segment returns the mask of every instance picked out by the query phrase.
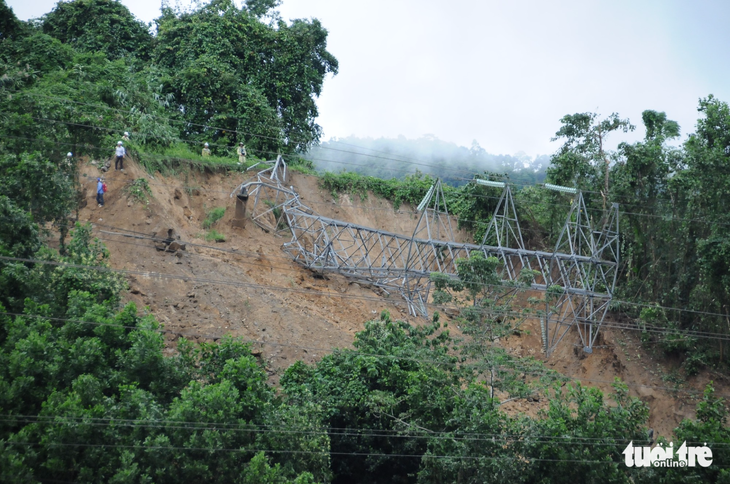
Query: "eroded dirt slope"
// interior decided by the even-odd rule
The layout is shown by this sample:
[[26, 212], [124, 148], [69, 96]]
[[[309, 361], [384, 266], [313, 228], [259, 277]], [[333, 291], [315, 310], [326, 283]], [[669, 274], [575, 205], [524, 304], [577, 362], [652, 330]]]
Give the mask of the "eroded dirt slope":
[[[125, 172], [111, 171], [106, 176], [109, 189], [103, 209], [94, 204], [95, 180], [100, 174], [96, 166], [90, 164], [83, 166], [81, 180], [88, 189], [88, 205], [80, 212], [80, 220], [93, 222], [96, 235], [110, 247], [112, 267], [150, 273], [129, 275], [130, 290], [125, 298], [152, 312], [170, 330], [168, 351], [173, 352], [176, 339], [181, 336], [198, 341], [215, 340], [229, 334], [255, 342], [255, 350], [268, 365], [271, 378], [276, 381], [281, 371], [298, 359], [311, 363], [335, 347], [350, 347], [355, 333], [385, 308], [395, 317], [420, 324], [418, 319], [410, 318], [398, 293], [388, 297], [378, 288], [365, 286], [335, 275], [319, 278], [291, 261], [280, 248], [287, 239], [266, 232], [249, 221], [243, 229], [231, 226], [235, 200], [229, 196], [234, 188], [255, 175], [238, 173], [188, 173], [172, 177], [151, 176], [130, 161]], [[591, 356], [577, 350], [578, 334], [571, 332], [547, 362], [548, 366], [585, 384], [607, 391], [616, 376], [627, 382], [632, 393], [646, 401], [651, 407], [650, 425], [661, 435], [671, 436], [671, 431], [681, 419], [694, 416], [696, 401], [709, 378], [715, 380], [719, 393], [727, 393], [723, 375], [702, 374], [677, 387], [670, 365], [657, 363], [641, 348], [635, 334], [605, 328], [598, 347]], [[301, 195], [302, 202], [322, 215], [410, 236], [418, 221], [410, 206], [395, 212], [390, 202], [371, 196], [364, 199], [342, 195], [336, 198], [319, 188], [317, 178], [292, 172], [290, 183]], [[516, 355], [542, 358], [539, 322], [529, 320], [524, 326], [530, 332], [503, 342]], [[214, 207], [226, 207], [225, 215], [213, 228], [225, 236], [225, 242], [205, 241], [203, 225], [207, 213]], [[158, 250], [149, 236], [166, 233], [172, 228], [177, 242], [186, 248], [173, 252]], [[151, 191], [147, 204], [134, 199], [128, 190], [132, 180], [146, 178]], [[507, 410], [535, 414], [546, 402], [522, 400], [506, 403]], [[468, 234], [458, 233], [457, 240], [470, 241]]]

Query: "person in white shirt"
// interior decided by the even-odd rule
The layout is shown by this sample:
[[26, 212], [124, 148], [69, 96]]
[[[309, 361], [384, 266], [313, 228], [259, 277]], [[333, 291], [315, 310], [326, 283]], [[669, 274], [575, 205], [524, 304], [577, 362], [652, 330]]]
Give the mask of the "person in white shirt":
[[126, 151], [123, 145], [122, 141], [118, 141], [115, 152], [116, 154], [115, 166], [115, 170], [119, 170], [124, 171], [123, 166], [123, 161], [125, 154], [126, 156]]

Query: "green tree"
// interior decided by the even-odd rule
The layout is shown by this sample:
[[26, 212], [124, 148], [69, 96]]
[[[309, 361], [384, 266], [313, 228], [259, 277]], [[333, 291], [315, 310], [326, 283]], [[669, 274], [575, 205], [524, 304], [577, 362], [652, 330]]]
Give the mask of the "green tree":
[[149, 57], [153, 43], [153, 38], [149, 31], [149, 26], [136, 19], [127, 8], [117, 0], [73, 0], [75, 1], [58, 2], [55, 8], [41, 19], [43, 32], [82, 52], [103, 52], [110, 60], [132, 55], [145, 59]]
[[[457, 366], [457, 358], [449, 354], [453, 343], [447, 331], [443, 331], [437, 321], [419, 328], [400, 321], [392, 321], [387, 313], [383, 313], [380, 320], [367, 322], [365, 330], [357, 334], [353, 350], [342, 349], [324, 357], [314, 368], [298, 362], [288, 369], [281, 382], [286, 392], [295, 402], [316, 401], [321, 405], [322, 421], [330, 431], [332, 469], [335, 482], [378, 482], [382, 483], [413, 482], [420, 465], [420, 456], [426, 452], [429, 432], [442, 430], [446, 420], [451, 415], [454, 403], [454, 390], [460, 387], [460, 373]], [[404, 455], [415, 457], [396, 457]]]
[[11, 7], [10, 8], [4, 0], [0, 0], [0, 42], [1, 42], [7, 39], [12, 39], [22, 35], [25, 30], [24, 25], [16, 17]]
[[232, 145], [237, 137], [245, 136], [252, 140], [248, 144], [269, 157], [278, 150], [288, 151], [303, 150], [320, 139], [321, 129], [314, 121], [317, 115], [315, 100], [321, 92], [323, 80], [327, 73], [337, 74], [338, 62], [326, 49], [326, 31], [317, 20], [295, 20], [290, 26], [281, 20], [275, 25], [264, 24], [258, 17], [275, 2], [253, 2], [243, 9], [239, 9], [229, 0], [215, 0], [189, 13], [175, 12], [166, 8], [158, 21], [158, 33], [154, 59], [156, 64], [167, 71], [166, 89], [174, 95], [177, 105], [190, 123], [184, 132], [187, 139], [198, 141], [215, 141], [219, 144]]
[[548, 182], [583, 189], [601, 191], [604, 210], [609, 192], [609, 176], [612, 153], [605, 148], [606, 140], [610, 133], [619, 130], [625, 132], [632, 131], [635, 127], [626, 119], [621, 119], [615, 112], [605, 119], [599, 121], [597, 113], [577, 113], [572, 115], [566, 115], [561, 120], [562, 125], [552, 140], [563, 140], [563, 144], [559, 150], [551, 159], [551, 165], [547, 171]]
[[[523, 270], [518, 280], [513, 285], [503, 279], [498, 272], [504, 264], [494, 256], [486, 258], [479, 252], [473, 251], [469, 259], [457, 259], [458, 279], [438, 273], [430, 274], [435, 286], [433, 298], [435, 304], [454, 303], [461, 306], [457, 323], [466, 337], [460, 346], [460, 352], [468, 362], [467, 367], [488, 386], [492, 403], [498, 405], [495, 391], [505, 392], [511, 398], [524, 397], [536, 392], [540, 386], [554, 381], [558, 374], [548, 371], [536, 360], [529, 358], [515, 358], [505, 350], [500, 341], [519, 332], [519, 328], [531, 311], [529, 307], [520, 312], [516, 310], [513, 304], [535, 276], [535, 271]], [[525, 378], [526, 374], [532, 374], [529, 381]]]
[[668, 146], [666, 142], [679, 136], [679, 127], [676, 122], [667, 119], [665, 113], [647, 110], [641, 114], [647, 132], [644, 141], [631, 144], [623, 143], [618, 146], [622, 160], [612, 168], [613, 185], [610, 194], [621, 203], [622, 210], [628, 213], [622, 217], [622, 229], [626, 242], [621, 258], [626, 266], [624, 294], [644, 294], [655, 301], [664, 296], [676, 282], [675, 278], [680, 269], [675, 265], [678, 252], [677, 235], [682, 233], [680, 224], [676, 220], [676, 198], [678, 194], [672, 184], [672, 176], [680, 171], [684, 158], [680, 150]]
[[630, 440], [638, 444], [648, 445], [645, 425], [648, 418], [649, 408], [637, 398], [629, 397], [627, 386], [617, 381], [614, 385], [613, 404], [605, 401], [602, 393], [596, 389], [583, 387], [579, 384], [556, 390], [549, 400], [549, 408], [537, 419], [523, 419], [524, 428], [521, 441], [515, 448], [515, 454], [523, 456], [527, 464], [522, 479], [526, 482], [542, 483], [553, 482], [632, 483], [630, 470], [626, 468], [621, 453]]

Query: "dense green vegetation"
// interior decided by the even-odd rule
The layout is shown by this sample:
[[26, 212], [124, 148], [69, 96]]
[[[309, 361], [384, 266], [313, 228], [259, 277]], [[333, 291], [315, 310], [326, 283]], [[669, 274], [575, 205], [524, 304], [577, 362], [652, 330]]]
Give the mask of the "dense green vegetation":
[[[621, 265], [617, 285], [618, 299], [654, 305], [648, 308], [618, 304], [612, 308], [639, 320], [640, 324], [664, 328], [662, 333], [645, 333], [645, 340], [652, 348], [656, 342], [667, 355], [680, 355], [685, 361], [685, 369], [691, 374], [708, 365], [726, 367], [728, 349], [723, 341], [730, 333], [728, 318], [730, 303], [730, 266], [727, 261], [730, 245], [726, 232], [730, 210], [726, 195], [730, 187], [730, 107], [711, 95], [699, 102], [700, 117], [695, 131], [678, 148], [666, 143], [679, 137], [679, 126], [662, 112], [646, 110], [641, 117], [646, 131], [645, 140], [632, 144], [620, 143], [616, 151], [604, 150], [606, 137], [635, 128], [615, 114], [601, 121], [595, 114], [581, 113], [564, 117], [556, 138], [565, 143], [550, 160], [546, 182], [579, 188], [583, 191], [590, 217], [599, 227], [611, 202], [619, 202], [622, 239]], [[549, 250], [554, 246], [570, 206], [570, 196], [516, 183], [515, 198], [523, 232], [533, 247]], [[322, 186], [333, 193], [348, 192], [365, 197], [369, 191], [393, 201], [397, 210], [403, 202], [416, 206], [436, 179], [428, 173], [382, 179], [357, 173], [323, 173]], [[497, 205], [500, 190], [471, 184], [444, 188], [448, 210], [458, 216], [460, 226], [473, 231], [475, 242], [481, 242], [488, 221]], [[689, 329], [719, 335], [715, 342], [685, 334]], [[476, 177], [511, 181], [511, 174], [485, 173]], [[661, 307], [682, 308], [670, 311]]]
[[[357, 335], [352, 349], [337, 349], [314, 364], [293, 363], [275, 388], [248, 343], [231, 338], [200, 344], [177, 338], [174, 356], [164, 356], [165, 330], [147, 310], [121, 304], [127, 282], [108, 266], [109, 253], [85, 225], [71, 225], [77, 208], [77, 157], [108, 158], [121, 132], [130, 131], [129, 153], [152, 171], [217, 166], [239, 170], [233, 150], [239, 139], [258, 157], [304, 152], [319, 140], [315, 102], [326, 74], [337, 72], [337, 60], [326, 51], [326, 31], [317, 20], [282, 23], [271, 11], [277, 0], [247, 0], [241, 9], [228, 0], [216, 0], [187, 12], [163, 9], [154, 35], [121, 4], [111, 0], [83, 0], [61, 3], [38, 22], [20, 23], [0, 0], [0, 445], [0, 482], [103, 482], [376, 483], [591, 482], [598, 483], [729, 482], [726, 403], [708, 386], [694, 419], [681, 423], [674, 442], [709, 443], [716, 464], [709, 468], [627, 469], [621, 453], [629, 441], [646, 446], [648, 408], [617, 381], [612, 396], [569, 382], [534, 359], [513, 357], [497, 343], [505, 337], [520, 337], [522, 320], [538, 310], [511, 304], [526, 286], [499, 287], [498, 261], [476, 257], [459, 262], [459, 281], [433, 274], [436, 302], [458, 307], [459, 338], [435, 317], [429, 324], [416, 327], [382, 314]], [[679, 135], [679, 127], [660, 112], [645, 111], [646, 140], [608, 152], [603, 149], [605, 136], [632, 126], [615, 115], [603, 120], [592, 114], [567, 115], [557, 136], [565, 142], [547, 170], [547, 180], [584, 189], [592, 216], [600, 221], [606, 200], [622, 202], [623, 259], [619, 285], [622, 298], [697, 310], [679, 313], [656, 306], [632, 311], [642, 324], [665, 327], [669, 331], [644, 335], [667, 353], [682, 355], [688, 373], [725, 360], [723, 343], [689, 338], [686, 329], [728, 333], [727, 319], [699, 312], [729, 313], [730, 269], [725, 259], [730, 246], [725, 233], [730, 162], [730, 108], [711, 96], [701, 101], [698, 128], [679, 149], [666, 143]], [[400, 203], [417, 204], [433, 181], [464, 155], [463, 170], [506, 172], [518, 183], [539, 181], [539, 170], [502, 160], [494, 167], [478, 145], [454, 158], [439, 154], [440, 170], [387, 180], [354, 173], [324, 174], [321, 182], [331, 192], [374, 193]], [[570, 204], [565, 196], [528, 186], [517, 193], [518, 210], [532, 242], [549, 248]], [[446, 189], [447, 203], [479, 240], [499, 194], [455, 177]], [[504, 402], [525, 397], [550, 400], [544, 411], [533, 417], [505, 413]], [[144, 204], [150, 188], [141, 178], [129, 186], [130, 194]], [[61, 236], [58, 251], [47, 244], [52, 224]], [[213, 209], [208, 220], [211, 228], [225, 211]], [[210, 142], [213, 156], [199, 154], [203, 141]]]
[[199, 154], [203, 142], [209, 142], [213, 155], [230, 156], [240, 140], [246, 143], [250, 154], [265, 158], [304, 150], [319, 139], [322, 130], [315, 122], [317, 114], [315, 99], [320, 93], [325, 75], [337, 72], [338, 62], [326, 49], [327, 32], [318, 21], [297, 20], [290, 24], [280, 20], [266, 23], [262, 19], [277, 2], [249, 1], [240, 10], [229, 0], [216, 0], [187, 12], [164, 8], [156, 23], [156, 35], [151, 35], [149, 27], [137, 21], [121, 3], [111, 0], [79, 0], [60, 4], [36, 23], [19, 23], [5, 5], [0, 61], [3, 76], [0, 86], [0, 108], [4, 129], [3, 145], [8, 152], [41, 151], [48, 159], [59, 159], [67, 152], [107, 157], [123, 132], [128, 131], [142, 158], [158, 158], [176, 142], [188, 150]]

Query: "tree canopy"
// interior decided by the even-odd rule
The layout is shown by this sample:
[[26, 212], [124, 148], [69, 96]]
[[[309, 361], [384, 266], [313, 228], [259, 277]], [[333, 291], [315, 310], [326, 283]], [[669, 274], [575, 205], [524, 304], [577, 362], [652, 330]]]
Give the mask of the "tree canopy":
[[[37, 22], [19, 22], [4, 0], [0, 4], [0, 482], [64, 482], [379, 483], [590, 482], [594, 483], [729, 482], [726, 402], [708, 384], [694, 419], [684, 420], [674, 432], [680, 441], [709, 442], [716, 468], [637, 469], [624, 466], [621, 452], [628, 442], [649, 446], [648, 407], [617, 380], [610, 395], [569, 381], [534, 358], [518, 358], [498, 343], [521, 335], [526, 314], [541, 315], [522, 300], [532, 276], [528, 270], [509, 288], [502, 284], [499, 259], [478, 256], [456, 261], [459, 279], [433, 274], [434, 302], [458, 306], [449, 327], [438, 313], [424, 325], [398, 321], [385, 312], [365, 324], [350, 348], [336, 349], [313, 363], [295, 362], [274, 386], [264, 364], [246, 341], [232, 337], [197, 343], [179, 337], [168, 357], [164, 329], [152, 313], [122, 302], [128, 283], [110, 264], [110, 253], [88, 225], [78, 223], [78, 158], [106, 157], [124, 130], [131, 133], [130, 154], [140, 160], [189, 156], [204, 142], [223, 160], [241, 140], [259, 158], [306, 151], [320, 140], [316, 101], [327, 75], [337, 73], [339, 63], [327, 50], [327, 31], [318, 20], [281, 21], [275, 10], [279, 0], [215, 0], [184, 11], [164, 7], [154, 29], [136, 20], [118, 0], [63, 1]], [[610, 150], [604, 141], [634, 127], [617, 114], [577, 113], [563, 117], [556, 137], [564, 144], [550, 160], [546, 181], [583, 189], [590, 218], [600, 227], [610, 200], [621, 203], [621, 254], [617, 298], [613, 307], [645, 329], [641, 340], [678, 359], [688, 377], [708, 366], [720, 374], [728, 369], [725, 342], [730, 336], [730, 242], [726, 229], [730, 221], [730, 107], [711, 95], [700, 100], [698, 126], [680, 146], [669, 143], [680, 136], [680, 127], [660, 111], [644, 110], [645, 139]], [[433, 150], [434, 171], [385, 180], [354, 173], [324, 174], [320, 181], [329, 191], [373, 192], [398, 204], [419, 202], [438, 176], [453, 175], [444, 191], [450, 207], [479, 242], [496, 203], [492, 192], [467, 180], [473, 177], [501, 179], [510, 170], [513, 182], [530, 185], [542, 180], [545, 158], [490, 156], [475, 142], [468, 150], [428, 137], [411, 144], [369, 139], [367, 147], [386, 151], [367, 173], [379, 175], [414, 146]], [[550, 251], [572, 202], [564, 195], [529, 186], [516, 190], [517, 210], [532, 244]], [[523, 397], [547, 402], [535, 416], [503, 411], [506, 403]], [[345, 141], [310, 150], [309, 157], [343, 148]], [[48, 242], [52, 231], [59, 234], [58, 250]]]
[[118, 0], [77, 0], [59, 3], [33, 27], [18, 21], [3, 1], [2, 6], [7, 12], [0, 27], [0, 60], [4, 74], [0, 88], [3, 121], [17, 133], [22, 132], [27, 141], [47, 140], [48, 148], [60, 141], [68, 145], [58, 150], [94, 154], [96, 149], [104, 149], [126, 130], [145, 152], [158, 150], [179, 141], [195, 152], [203, 142], [209, 142], [215, 154], [226, 154], [243, 140], [251, 153], [267, 160], [281, 153], [303, 151], [318, 141], [323, 131], [317, 123], [316, 99], [321, 93], [325, 76], [337, 73], [338, 60], [327, 51], [327, 31], [318, 20], [264, 20], [278, 2], [250, 0], [239, 9], [231, 0], [215, 0], [186, 12], [164, 7], [154, 29], [137, 20]]

